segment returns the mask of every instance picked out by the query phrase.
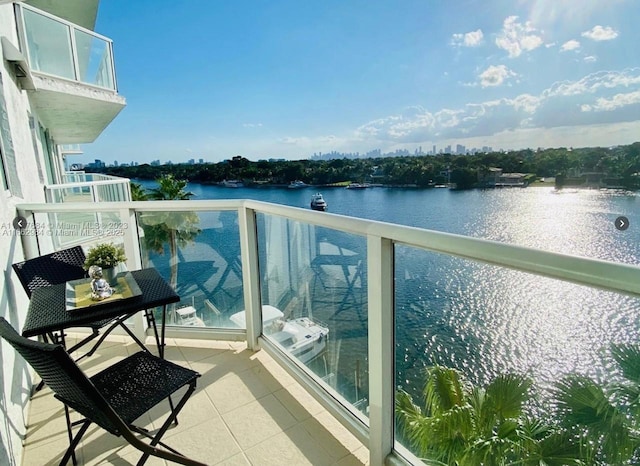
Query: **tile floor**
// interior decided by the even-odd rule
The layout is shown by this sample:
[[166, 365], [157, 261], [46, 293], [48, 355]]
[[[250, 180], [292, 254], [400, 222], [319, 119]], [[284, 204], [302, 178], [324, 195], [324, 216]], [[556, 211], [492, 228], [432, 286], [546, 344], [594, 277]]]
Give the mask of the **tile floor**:
[[[162, 440], [187, 456], [212, 465], [334, 465], [347, 466], [368, 464], [368, 450], [327, 412], [275, 362], [263, 351], [253, 353], [241, 343], [190, 340], [167, 340], [167, 359], [189, 366], [201, 374], [197, 389], [180, 414], [179, 425], [171, 427]], [[23, 455], [23, 466], [58, 464], [68, 444], [62, 406], [47, 387], [33, 396], [28, 417], [28, 427]], [[76, 451], [79, 465], [135, 465], [141, 454], [122, 440], [92, 424]], [[81, 362], [81, 366], [89, 375], [140, 349], [123, 337], [114, 337], [101, 346], [97, 353]], [[142, 417], [138, 424], [153, 428], [159, 426], [168, 409], [164, 403]], [[168, 464], [163, 460], [151, 457], [146, 465]]]

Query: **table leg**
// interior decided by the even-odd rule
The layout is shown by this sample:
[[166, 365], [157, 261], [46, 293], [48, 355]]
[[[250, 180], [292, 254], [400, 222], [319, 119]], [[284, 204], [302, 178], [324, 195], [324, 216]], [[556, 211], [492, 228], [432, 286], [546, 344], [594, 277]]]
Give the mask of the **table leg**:
[[[152, 327], [154, 332], [156, 343], [160, 357], [163, 358], [164, 351], [161, 348], [161, 342], [159, 336], [155, 317], [152, 310], [145, 310], [145, 315], [147, 322], [148, 326]], [[163, 311], [163, 324], [164, 322], [164, 309]], [[164, 337], [163, 335], [162, 343], [164, 343]]]
[[[160, 342], [158, 343], [159, 353], [160, 358], [164, 360], [165, 340], [166, 317], [166, 313], [167, 307], [165, 303], [162, 312], [161, 333]], [[173, 402], [171, 396], [169, 396], [168, 399], [171, 411], [172, 412], [174, 411], [174, 407]], [[174, 424], [178, 425], [177, 415], [174, 420]], [[157, 329], [156, 331], [156, 340], [157, 338]], [[155, 319], [154, 321], [154, 327], [155, 325]]]
[[161, 340], [159, 346], [159, 354], [161, 359], [164, 359], [165, 339], [166, 316], [166, 308], [167, 308], [166, 304], [164, 305], [163, 306], [162, 316], [161, 331]]

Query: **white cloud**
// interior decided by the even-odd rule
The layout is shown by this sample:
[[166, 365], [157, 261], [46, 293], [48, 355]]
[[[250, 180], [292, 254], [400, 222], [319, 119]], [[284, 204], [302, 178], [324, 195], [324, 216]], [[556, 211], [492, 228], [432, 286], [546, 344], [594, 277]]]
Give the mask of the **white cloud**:
[[621, 93], [614, 95], [611, 99], [602, 98], [598, 98], [595, 104], [591, 105], [587, 104], [581, 106], [581, 110], [585, 112], [592, 111], [612, 111], [622, 107], [636, 104], [640, 104], [640, 91], [637, 91], [629, 93]]
[[513, 106], [515, 110], [522, 110], [527, 113], [532, 114], [534, 113], [540, 104], [541, 100], [540, 98], [529, 94], [522, 94], [508, 102]]
[[478, 28], [478, 30], [462, 34], [463, 33], [453, 34], [451, 42], [453, 46], [457, 46], [474, 47], [479, 46], [482, 42], [484, 36], [482, 30]]
[[583, 32], [581, 36], [597, 41], [603, 41], [615, 39], [618, 35], [618, 32], [612, 28], [608, 26], [604, 27], [600, 25], [595, 25], [591, 30]]
[[519, 56], [524, 52], [533, 50], [543, 44], [543, 39], [538, 33], [537, 29], [533, 27], [531, 22], [519, 23], [517, 16], [508, 16], [503, 23], [503, 28], [496, 38], [495, 42], [498, 47], [507, 51], [511, 59]]
[[576, 50], [580, 48], [580, 42], [576, 40], [569, 40], [562, 45], [560, 49], [561, 52]]
[[287, 136], [289, 137], [284, 137], [280, 139], [279, 140], [280, 143], [291, 145], [305, 145], [309, 142], [309, 138], [303, 137], [291, 137]]
[[595, 56], [589, 55], [591, 56], [585, 56], [583, 60], [588, 63], [592, 63], [597, 61], [597, 57]]
[[502, 85], [505, 81], [511, 77], [517, 76], [515, 75], [517, 74], [510, 70], [504, 65], [499, 65], [497, 66], [491, 65], [484, 71], [479, 75], [481, 87], [493, 87]]
[[628, 70], [618, 71], [600, 71], [586, 76], [577, 81], [564, 81], [555, 83], [548, 89], [543, 92], [545, 97], [564, 96], [569, 96], [585, 94], [593, 94], [600, 91], [608, 89], [613, 89], [617, 87], [627, 87], [640, 85], [640, 68], [633, 68]]
[[[621, 71], [605, 71], [591, 74], [575, 81], [565, 81], [557, 83], [537, 94], [521, 94], [511, 98], [503, 98], [477, 103], [470, 103], [458, 108], [445, 108], [435, 111], [430, 111], [422, 107], [411, 107], [401, 113], [372, 121], [361, 126], [354, 132], [359, 141], [368, 140], [383, 147], [390, 144], [421, 143], [459, 138], [488, 138], [507, 132], [528, 130], [549, 131], [559, 127], [583, 127], [587, 125], [609, 125], [636, 122], [640, 123], [640, 67]], [[494, 66], [485, 71], [491, 71], [487, 77], [493, 85], [509, 77], [512, 72], [505, 67]]]
[[262, 127], [264, 125], [261, 123], [245, 123], [241, 126], [248, 128]]

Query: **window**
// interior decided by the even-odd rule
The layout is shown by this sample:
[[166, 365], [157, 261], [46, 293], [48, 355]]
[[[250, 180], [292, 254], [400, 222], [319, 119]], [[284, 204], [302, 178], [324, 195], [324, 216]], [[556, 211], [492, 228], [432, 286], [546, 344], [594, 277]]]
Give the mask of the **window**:
[[14, 196], [22, 197], [22, 192], [20, 182], [17, 171], [15, 154], [12, 141], [8, 115], [5, 102], [3, 88], [2, 75], [0, 72], [0, 151], [2, 166], [3, 185], [5, 189], [9, 189]]

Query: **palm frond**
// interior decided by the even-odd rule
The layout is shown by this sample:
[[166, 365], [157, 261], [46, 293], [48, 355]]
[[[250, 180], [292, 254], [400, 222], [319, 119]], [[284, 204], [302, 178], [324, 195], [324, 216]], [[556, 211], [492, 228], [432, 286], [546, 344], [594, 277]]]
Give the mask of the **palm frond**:
[[598, 449], [598, 454], [606, 463], [621, 464], [628, 459], [639, 446], [638, 440], [631, 430], [628, 419], [617, 407], [612, 404], [602, 387], [585, 377], [575, 375], [564, 378], [558, 385], [556, 395], [558, 402], [558, 407], [563, 418], [564, 425], [569, 429], [575, 431], [576, 426], [583, 428], [586, 436]]
[[464, 383], [461, 375], [457, 370], [443, 366], [436, 365], [427, 369], [427, 379], [424, 390], [425, 406], [426, 412], [431, 415], [439, 414], [458, 406], [462, 406], [465, 402], [465, 396]]
[[528, 398], [528, 393], [533, 383], [524, 377], [513, 374], [502, 374], [493, 379], [486, 389], [488, 400], [494, 413], [499, 420], [519, 417], [522, 413], [522, 407], [524, 403]]
[[640, 384], [640, 347], [636, 345], [614, 344], [611, 348], [611, 352], [613, 357], [620, 367], [625, 378], [633, 383]]

